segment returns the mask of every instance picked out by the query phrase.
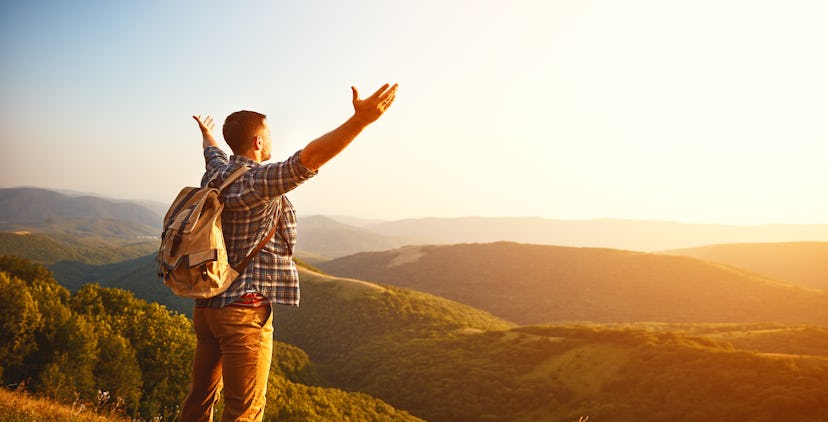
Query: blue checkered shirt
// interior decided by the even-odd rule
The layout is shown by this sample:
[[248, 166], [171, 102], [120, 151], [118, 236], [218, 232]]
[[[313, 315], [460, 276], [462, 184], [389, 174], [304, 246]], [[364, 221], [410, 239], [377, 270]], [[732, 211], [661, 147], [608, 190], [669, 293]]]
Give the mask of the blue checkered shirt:
[[229, 158], [219, 147], [209, 146], [204, 151], [206, 170], [201, 182], [203, 187], [213, 178], [216, 186], [235, 170], [242, 166], [251, 168], [223, 192], [222, 197], [225, 207], [222, 213], [222, 226], [230, 264], [236, 266], [255, 248], [270, 231], [274, 224], [279, 224], [276, 233], [225, 292], [212, 298], [196, 300], [196, 306], [218, 308], [233, 303], [246, 293], [256, 292], [264, 296], [272, 303], [297, 306], [300, 299], [298, 272], [292, 258], [297, 235], [295, 210], [285, 194], [316, 174], [300, 163], [298, 152], [285, 161], [276, 163], [260, 164], [246, 157], [234, 155]]

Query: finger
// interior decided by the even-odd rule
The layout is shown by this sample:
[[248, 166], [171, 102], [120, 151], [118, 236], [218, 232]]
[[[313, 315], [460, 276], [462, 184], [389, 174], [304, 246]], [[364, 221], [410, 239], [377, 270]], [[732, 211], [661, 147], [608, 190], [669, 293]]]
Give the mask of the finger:
[[386, 91], [381, 95], [380, 94], [379, 100], [382, 101], [386, 100], [388, 97], [395, 96], [396, 93], [398, 88], [398, 84], [394, 84], [391, 88]]
[[356, 102], [359, 100], [359, 96], [357, 88], [355, 86], [351, 86], [352, 92], [352, 102]]
[[381, 87], [374, 93], [368, 98], [371, 99], [379, 99], [379, 98], [382, 93], [388, 89], [389, 85], [389, 84], [386, 83]]
[[395, 99], [395, 95], [391, 95], [384, 99], [381, 102], [386, 108], [392, 104]]
[[197, 122], [199, 126], [200, 127], [204, 127], [204, 123], [201, 115], [194, 115], [193, 117]]

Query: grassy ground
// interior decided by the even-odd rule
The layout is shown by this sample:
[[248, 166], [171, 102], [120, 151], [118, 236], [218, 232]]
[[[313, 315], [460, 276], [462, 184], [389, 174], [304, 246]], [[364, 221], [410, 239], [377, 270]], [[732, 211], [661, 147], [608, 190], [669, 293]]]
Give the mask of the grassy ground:
[[65, 406], [49, 400], [36, 397], [20, 392], [11, 391], [0, 387], [0, 421], [7, 422], [118, 422], [130, 421], [129, 419], [113, 416], [103, 416], [95, 414], [88, 406]]

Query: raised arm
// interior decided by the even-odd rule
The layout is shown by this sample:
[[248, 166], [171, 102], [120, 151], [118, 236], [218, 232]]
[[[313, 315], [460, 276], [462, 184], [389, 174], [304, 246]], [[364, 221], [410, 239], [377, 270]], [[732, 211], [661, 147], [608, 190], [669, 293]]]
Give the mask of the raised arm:
[[315, 171], [346, 148], [364, 128], [378, 119], [393, 103], [398, 87], [397, 83], [389, 87], [389, 84], [385, 84], [369, 97], [365, 99], [360, 99], [357, 89], [352, 86], [352, 100], [354, 108], [354, 114], [345, 122], [335, 129], [309, 143], [302, 151], [300, 157], [302, 164], [310, 170]]

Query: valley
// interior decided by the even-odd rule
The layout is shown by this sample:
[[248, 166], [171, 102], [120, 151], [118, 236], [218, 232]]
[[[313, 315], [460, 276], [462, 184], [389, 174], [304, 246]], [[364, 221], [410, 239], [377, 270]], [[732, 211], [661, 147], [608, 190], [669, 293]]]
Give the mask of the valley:
[[[338, 248], [310, 242], [299, 256], [311, 257], [299, 265], [303, 300], [298, 308], [275, 308], [276, 349], [271, 374], [266, 420], [340, 420], [348, 414], [361, 420], [491, 421], [572, 421], [587, 415], [590, 421], [670, 420], [821, 421], [828, 412], [828, 302], [822, 285], [824, 242], [720, 246], [657, 253], [618, 249], [498, 241], [407, 246], [401, 234], [379, 234], [364, 227], [337, 231], [334, 219], [320, 219], [308, 229], [336, 231]], [[57, 380], [67, 369], [76, 373], [61, 379], [87, 389], [106, 380], [103, 370], [91, 371], [88, 380], [79, 376], [103, 364], [101, 350], [118, 351], [123, 367], [140, 374], [141, 383], [122, 383], [132, 394], [126, 409], [146, 415], [181, 401], [182, 389], [164, 390], [174, 376], [186, 381], [192, 334], [188, 326], [193, 302], [173, 296], [155, 275], [152, 241], [98, 225], [82, 226], [100, 234], [84, 235], [75, 216], [55, 217], [46, 226], [34, 220], [4, 223], [15, 229], [0, 234], [0, 289], [6, 292], [26, 291], [24, 295], [5, 294], [4, 309], [33, 309], [37, 314], [5, 313], [7, 321], [27, 321], [33, 328], [1, 334], [37, 342], [42, 353], [20, 346], [1, 348], [3, 382], [10, 386], [25, 374], [41, 382], [31, 385], [59, 401], [69, 400], [68, 390], [50, 390], [44, 380]], [[74, 342], [57, 346], [35, 317], [60, 322]], [[44, 352], [52, 349], [76, 355], [87, 366], [62, 367], [60, 358]], [[178, 343], [176, 359], [161, 360], [150, 351]], [[365, 250], [337, 257], [357, 245]], [[46, 287], [56, 294], [34, 294]]]

